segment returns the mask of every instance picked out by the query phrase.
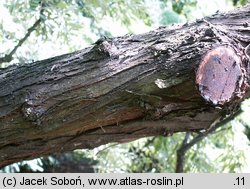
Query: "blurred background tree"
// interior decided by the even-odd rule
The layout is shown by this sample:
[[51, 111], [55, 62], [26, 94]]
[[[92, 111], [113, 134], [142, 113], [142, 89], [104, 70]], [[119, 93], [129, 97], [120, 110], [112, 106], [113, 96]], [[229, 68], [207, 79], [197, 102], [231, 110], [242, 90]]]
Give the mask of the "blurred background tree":
[[[0, 69], [15, 64], [21, 64], [47, 58], [81, 49], [93, 43], [102, 36], [112, 37], [134, 33], [143, 33], [163, 25], [180, 24], [198, 19], [218, 11], [226, 11], [245, 4], [247, 0], [171, 0], [12, 0], [0, 1], [0, 39], [1, 43], [0, 50]], [[76, 150], [72, 153], [52, 155], [48, 157], [43, 157], [33, 160], [16, 163], [3, 168], [0, 172], [174, 172], [178, 171], [178, 165], [182, 162], [181, 172], [247, 172], [250, 168], [250, 142], [250, 119], [247, 113], [250, 109], [250, 101], [246, 100], [242, 105], [242, 113], [232, 121], [217, 129], [213, 135], [207, 136], [202, 136], [198, 133], [179, 133], [169, 137], [156, 137], [146, 138], [125, 144], [109, 144], [90, 150]]]

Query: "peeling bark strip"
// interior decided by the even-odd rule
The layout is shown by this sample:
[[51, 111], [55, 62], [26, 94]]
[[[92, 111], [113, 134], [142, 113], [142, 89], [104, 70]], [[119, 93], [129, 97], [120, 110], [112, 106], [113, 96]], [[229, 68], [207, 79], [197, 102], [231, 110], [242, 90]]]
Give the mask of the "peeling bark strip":
[[207, 53], [202, 61], [199, 66], [196, 76], [196, 82], [198, 85], [199, 90], [201, 94], [206, 101], [210, 102], [214, 105], [223, 105], [227, 102], [229, 102], [237, 97], [242, 98], [245, 93], [247, 88], [245, 86], [247, 81], [245, 76], [246, 70], [241, 61], [241, 57], [237, 55], [235, 50], [230, 47], [222, 46], [213, 49]]
[[[137, 35], [131, 35], [110, 39], [103, 38], [88, 48], [72, 53], [20, 66], [10, 67], [0, 72], [0, 167], [17, 161], [84, 148], [92, 148], [111, 142], [126, 142], [143, 137], [160, 135], [169, 136], [176, 132], [206, 130], [225, 114], [225, 103], [239, 103], [246, 90], [247, 83], [245, 83], [249, 75], [249, 56], [250, 32], [250, 21], [250, 6], [225, 14], [216, 14], [193, 23], [168, 27], [161, 27], [148, 33]], [[216, 105], [220, 105], [222, 109], [218, 109], [204, 102], [204, 98]], [[246, 93], [244, 97], [248, 97], [250, 93]], [[235, 97], [239, 98], [236, 102]]]

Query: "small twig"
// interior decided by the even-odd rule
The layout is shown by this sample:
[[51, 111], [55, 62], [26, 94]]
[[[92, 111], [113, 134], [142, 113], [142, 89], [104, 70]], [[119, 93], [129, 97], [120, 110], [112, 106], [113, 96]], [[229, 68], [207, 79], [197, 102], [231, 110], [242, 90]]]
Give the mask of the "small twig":
[[0, 58], [0, 63], [6, 62], [10, 62], [13, 58], [13, 56], [17, 50], [27, 39], [30, 35], [36, 28], [40, 23], [41, 22], [41, 18], [39, 18], [33, 25], [33, 26], [28, 29], [27, 32], [23, 38], [19, 40], [18, 44], [12, 49], [10, 53], [5, 55], [4, 57]]
[[144, 147], [147, 147], [153, 144], [153, 143], [157, 137], [153, 137], [153, 138], [147, 140], [145, 144], [144, 143]]
[[95, 155], [97, 156], [102, 153], [108, 149], [112, 147], [120, 145], [118, 144], [120, 143], [115, 143], [113, 144], [112, 144], [108, 146], [103, 149], [98, 151]]
[[13, 58], [13, 56], [19, 47], [22, 46], [22, 45], [27, 39], [29, 37], [33, 31], [35, 31], [38, 26], [39, 26], [42, 21], [41, 15], [43, 15], [44, 9], [44, 5], [45, 4], [41, 3], [40, 15], [39, 19], [35, 21], [35, 22], [27, 31], [27, 32], [23, 38], [18, 41], [17, 45], [13, 48], [9, 54], [5, 54], [5, 56], [0, 58], [0, 64], [6, 62], [10, 62]]

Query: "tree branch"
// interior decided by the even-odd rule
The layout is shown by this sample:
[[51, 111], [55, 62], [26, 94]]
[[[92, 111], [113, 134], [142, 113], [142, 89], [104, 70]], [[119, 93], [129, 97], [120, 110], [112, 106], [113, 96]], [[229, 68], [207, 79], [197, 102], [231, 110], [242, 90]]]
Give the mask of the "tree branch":
[[0, 58], [0, 63], [9, 62], [13, 59], [13, 56], [17, 50], [27, 39], [31, 34], [32, 32], [36, 30], [37, 26], [41, 23], [41, 18], [39, 18], [27, 31], [27, 32], [23, 38], [19, 40], [19, 41], [16, 46], [12, 49], [10, 53], [5, 55], [4, 57]]
[[196, 144], [198, 143], [206, 137], [208, 136], [206, 135], [213, 133], [217, 128], [221, 126], [222, 125], [218, 125], [212, 129], [208, 132], [199, 134], [189, 142], [187, 142], [188, 139], [190, 135], [190, 133], [186, 133], [186, 135], [183, 141], [181, 146], [180, 147], [177, 151], [177, 156], [176, 169], [176, 173], [183, 173], [184, 171], [185, 159], [185, 155], [188, 150]]
[[46, 3], [41, 2], [41, 6], [39, 19], [35, 21], [33, 25], [27, 30], [27, 32], [23, 38], [18, 41], [17, 45], [13, 48], [9, 54], [5, 54], [5, 56], [0, 58], [0, 64], [6, 62], [10, 62], [13, 58], [13, 56], [19, 47], [21, 47], [24, 42], [26, 41], [33, 31], [35, 31], [38, 26], [39, 26], [43, 19], [44, 18], [40, 17], [45, 15], [43, 14], [45, 9], [44, 10], [45, 4]]
[[[0, 71], [0, 167], [10, 163], [54, 153], [70, 151], [74, 149], [91, 148], [112, 142], [126, 142], [148, 136], [165, 135], [169, 136], [177, 132], [197, 131], [207, 129], [209, 133], [215, 128], [208, 129], [215, 120], [224, 121], [219, 118], [234, 113], [234, 104], [240, 104], [242, 94], [246, 97], [250, 95], [244, 92], [245, 86], [242, 85], [246, 74], [244, 64], [239, 61], [244, 59], [244, 47], [250, 43], [250, 27], [245, 23], [250, 21], [250, 7], [245, 7], [226, 14], [217, 14], [205, 19], [209, 22], [199, 21], [188, 24], [170, 27], [162, 27], [145, 34], [133, 35], [128, 35], [111, 39], [104, 39], [83, 50], [20, 66], [13, 66]], [[237, 64], [227, 64], [227, 62], [232, 63], [231, 53], [235, 58]], [[231, 35], [227, 35], [216, 28], [221, 27]], [[221, 52], [229, 53], [229, 57], [219, 56]], [[221, 75], [229, 80], [225, 80], [216, 77]], [[230, 74], [237, 71], [232, 80]], [[218, 73], [210, 72], [218, 69]], [[217, 85], [219, 89], [211, 87]]]
[[187, 132], [185, 137], [180, 147], [177, 151], [177, 156], [176, 169], [176, 173], [183, 173], [184, 171], [185, 159], [185, 155], [188, 150], [196, 144], [203, 140], [206, 137], [211, 134], [214, 134], [217, 129], [222, 126], [226, 124], [233, 119], [233, 118], [243, 112], [240, 110], [236, 112], [236, 113], [229, 116], [223, 120], [221, 120], [215, 125], [210, 128], [205, 132], [201, 132], [194, 138], [189, 142], [188, 141], [190, 134], [191, 133]]
[[176, 173], [180, 173], [183, 172], [184, 165], [185, 161], [185, 154], [187, 150], [186, 145], [187, 147], [189, 136], [190, 138], [190, 132], [186, 132], [185, 138], [184, 138], [180, 147], [177, 151], [177, 156], [176, 169]]

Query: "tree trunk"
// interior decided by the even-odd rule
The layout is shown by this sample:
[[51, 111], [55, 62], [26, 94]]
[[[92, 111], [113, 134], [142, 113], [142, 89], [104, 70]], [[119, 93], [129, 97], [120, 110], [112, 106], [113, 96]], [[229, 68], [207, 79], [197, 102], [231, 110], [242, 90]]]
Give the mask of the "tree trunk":
[[19, 161], [55, 153], [59, 153], [84, 148], [92, 148], [111, 142], [128, 142], [142, 137], [160, 135], [170, 135], [176, 132], [195, 131], [205, 130], [223, 119], [226, 114], [232, 114], [242, 99], [250, 95], [246, 92], [249, 83], [248, 76], [249, 49], [250, 39], [250, 5], [226, 14], [218, 13], [214, 15], [192, 23], [179, 26], [162, 27], [145, 34], [131, 35], [110, 39], [102, 38], [90, 47], [76, 52], [28, 64], [6, 68], [0, 71], [0, 167]]

